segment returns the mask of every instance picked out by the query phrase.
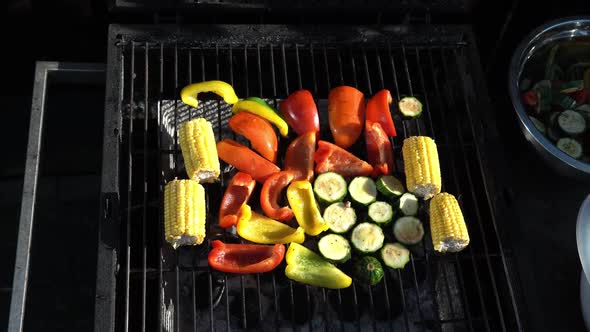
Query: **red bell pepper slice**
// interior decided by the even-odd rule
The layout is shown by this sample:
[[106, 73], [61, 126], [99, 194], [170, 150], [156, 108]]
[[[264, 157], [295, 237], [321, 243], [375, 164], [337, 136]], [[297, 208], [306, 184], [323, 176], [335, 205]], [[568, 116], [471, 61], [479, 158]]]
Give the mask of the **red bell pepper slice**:
[[364, 122], [365, 110], [363, 93], [355, 88], [348, 86], [341, 86], [332, 89], [329, 94], [328, 101], [328, 105], [329, 125], [335, 142], [338, 146], [346, 149], [354, 144], [360, 136]]
[[320, 140], [318, 143], [318, 148], [314, 155], [314, 159], [317, 165], [315, 171], [318, 173], [332, 171], [347, 177], [362, 176], [366, 176], [372, 173], [373, 167], [369, 164], [343, 149], [331, 143]]
[[575, 99], [577, 105], [585, 104], [590, 102], [590, 88], [586, 87], [582, 89], [571, 94], [571, 97]]
[[380, 123], [374, 122], [367, 120], [365, 130], [365, 137], [367, 152], [367, 157], [368, 161], [373, 167], [372, 177], [373, 175], [375, 177], [382, 174], [386, 175], [390, 174], [394, 169], [394, 162], [392, 146], [385, 132]]
[[261, 117], [249, 112], [243, 111], [232, 116], [229, 120], [229, 126], [234, 132], [243, 136], [249, 140], [252, 148], [265, 158], [274, 163], [276, 162], [278, 141], [277, 136], [273, 128], [269, 122]]
[[397, 135], [396, 130], [391, 114], [389, 106], [392, 102], [392, 97], [390, 91], [384, 88], [368, 100], [366, 108], [366, 121], [370, 121], [372, 122], [379, 123], [382, 128], [387, 136], [394, 137]]
[[533, 107], [538, 104], [538, 96], [536, 91], [532, 89], [522, 94], [522, 100], [525, 105]]
[[247, 203], [251, 195], [256, 183], [249, 174], [241, 172], [237, 172], [232, 179], [224, 194], [220, 205], [219, 214], [219, 225], [224, 228], [227, 228], [237, 224], [238, 220], [238, 213], [242, 205]]
[[289, 171], [281, 171], [270, 176], [264, 183], [260, 195], [260, 202], [262, 209], [267, 216], [273, 219], [281, 221], [290, 221], [294, 216], [292, 210], [287, 206], [280, 206], [279, 204], [280, 196], [284, 188], [285, 188], [294, 180], [295, 172]]
[[313, 167], [314, 169], [314, 156], [316, 141], [316, 133], [312, 131], [304, 134], [298, 137], [290, 143], [286, 152], [284, 169], [289, 171], [293, 171], [295, 175], [295, 180], [305, 180], [312, 181], [314, 174]]
[[261, 273], [270, 271], [277, 267], [283, 259], [285, 254], [285, 248], [284, 244], [268, 245], [238, 244], [226, 244], [219, 240], [212, 241], [213, 249], [209, 252], [208, 259], [209, 265], [214, 269], [224, 272], [242, 274], [257, 273]]
[[311, 93], [307, 90], [298, 90], [287, 97], [279, 106], [280, 110], [290, 127], [299, 135], [301, 135], [311, 131], [318, 133], [319, 131], [319, 119], [317, 107]]
[[261, 183], [262, 183], [271, 175], [280, 171], [279, 167], [257, 154], [250, 149], [230, 139], [225, 139], [217, 143], [217, 150], [219, 158], [227, 163], [232, 165], [241, 171], [251, 175], [253, 179]]

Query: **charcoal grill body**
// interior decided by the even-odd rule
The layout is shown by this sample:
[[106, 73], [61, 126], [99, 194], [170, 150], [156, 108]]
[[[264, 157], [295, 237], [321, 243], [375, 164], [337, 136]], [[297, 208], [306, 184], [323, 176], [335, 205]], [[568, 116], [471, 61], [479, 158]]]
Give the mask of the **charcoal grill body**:
[[[520, 306], [520, 292], [502, 223], [507, 221], [498, 180], [506, 175], [501, 164], [502, 156], [471, 28], [467, 26], [385, 26], [375, 29], [363, 26], [201, 25], [197, 26], [112, 26], [109, 33], [102, 186], [102, 209], [105, 213], [100, 225], [95, 330], [250, 330], [353, 330], [357, 329], [420, 331], [468, 330], [473, 331], [519, 331], [525, 329]], [[392, 105], [398, 136], [392, 140], [398, 172], [403, 170], [400, 152], [403, 138], [413, 135], [430, 135], [438, 143], [443, 179], [443, 189], [458, 196], [471, 236], [471, 246], [457, 255], [437, 255], [431, 247], [429, 231], [420, 245], [412, 249], [412, 261], [402, 270], [387, 270], [383, 283], [373, 287], [355, 283], [348, 289], [337, 291], [297, 284], [284, 278], [284, 264], [269, 274], [238, 276], [219, 273], [208, 268], [206, 258], [212, 238], [234, 241], [234, 235], [217, 228], [217, 210], [224, 188], [235, 171], [223, 163], [220, 183], [206, 185], [208, 239], [204, 245], [173, 250], [163, 239], [162, 189], [169, 179], [186, 177], [178, 144], [177, 126], [194, 117], [205, 117], [213, 123], [217, 139], [234, 138], [246, 143], [227, 128], [230, 107], [217, 99], [203, 100], [198, 109], [190, 108], [179, 100], [179, 90], [189, 83], [219, 78], [233, 85], [239, 97], [260, 96], [274, 106], [300, 87], [310, 90], [319, 104], [322, 139], [330, 139], [327, 123], [326, 99], [330, 88], [343, 84], [355, 86], [368, 97], [383, 88], [391, 89], [395, 101], [410, 94], [424, 101], [425, 112], [419, 119], [403, 119]], [[424, 210], [420, 216], [428, 230], [428, 217]], [[361, 142], [352, 148], [362, 156]], [[289, 141], [280, 140], [282, 152]]]

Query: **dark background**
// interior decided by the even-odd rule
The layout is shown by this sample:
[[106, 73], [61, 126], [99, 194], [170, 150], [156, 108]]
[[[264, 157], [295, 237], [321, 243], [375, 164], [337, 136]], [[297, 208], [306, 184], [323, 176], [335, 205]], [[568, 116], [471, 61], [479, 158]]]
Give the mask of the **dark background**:
[[[533, 28], [552, 19], [567, 16], [589, 14], [588, 2], [567, 0], [541, 3], [534, 0], [516, 1], [465, 1], [462, 8], [431, 13], [431, 22], [472, 24], [476, 32], [478, 45], [506, 154], [508, 167], [512, 170], [511, 179], [505, 179], [514, 216], [510, 222], [501, 222], [508, 232], [515, 253], [524, 296], [524, 313], [531, 331], [579, 331], [583, 328], [579, 306], [579, 279], [580, 269], [575, 242], [575, 219], [579, 205], [589, 191], [584, 184], [563, 177], [547, 167], [529, 147], [520, 133], [507, 94], [507, 64], [517, 43]], [[384, 13], [348, 11], [291, 14], [296, 11], [250, 12], [246, 15], [219, 10], [210, 15], [199, 16], [193, 12], [164, 10], [157, 16], [148, 10], [138, 12], [113, 10], [106, 1], [57, 0], [53, 1], [10, 0], [0, 3], [0, 61], [2, 68], [0, 79], [0, 108], [4, 117], [0, 140], [4, 154], [0, 168], [0, 331], [6, 326], [15, 253], [35, 61], [43, 60], [105, 63], [108, 23], [133, 23], [174, 22], [180, 16], [183, 23], [325, 23], [398, 24], [407, 19], [402, 11]], [[53, 157], [42, 161], [31, 261], [31, 275], [25, 326], [27, 330], [83, 331], [92, 330], [96, 256], [96, 226], [100, 172], [102, 123], [104, 92], [99, 86], [54, 86], [49, 93], [47, 123], [43, 152]], [[423, 10], [412, 10], [412, 21], [421, 22]]]

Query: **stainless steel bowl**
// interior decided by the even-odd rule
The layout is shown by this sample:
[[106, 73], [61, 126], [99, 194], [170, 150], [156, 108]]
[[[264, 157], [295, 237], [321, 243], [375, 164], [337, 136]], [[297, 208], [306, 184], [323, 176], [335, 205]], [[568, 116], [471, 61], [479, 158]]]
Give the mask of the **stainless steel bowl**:
[[566, 18], [550, 22], [536, 29], [521, 42], [512, 57], [509, 72], [509, 90], [512, 103], [519, 119], [519, 124], [526, 138], [548, 163], [560, 173], [577, 178], [590, 179], [590, 164], [574, 159], [559, 149], [538, 130], [529, 118], [521, 101], [520, 82], [521, 75], [525, 65], [531, 56], [540, 49], [549, 44], [571, 40], [577, 37], [590, 37], [590, 17]]

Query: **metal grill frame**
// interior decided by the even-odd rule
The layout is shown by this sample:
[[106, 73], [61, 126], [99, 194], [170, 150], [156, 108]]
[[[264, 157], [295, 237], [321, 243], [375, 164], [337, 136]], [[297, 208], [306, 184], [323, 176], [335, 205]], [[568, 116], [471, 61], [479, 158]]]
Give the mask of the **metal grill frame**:
[[[116, 324], [116, 297], [122, 292], [126, 296], [123, 327], [129, 327], [129, 259], [124, 260], [130, 251], [121, 235], [124, 226], [129, 233], [130, 209], [120, 209], [131, 202], [120, 202], [121, 193], [126, 188], [120, 188], [120, 173], [132, 171], [121, 165], [123, 136], [127, 128], [123, 127], [124, 83], [132, 77], [124, 77], [122, 45], [161, 45], [174, 45], [215, 44], [222, 40], [225, 44], [254, 45], [266, 44], [281, 45], [285, 43], [306, 45], [313, 41], [328, 43], [355, 43], [371, 45], [384, 40], [398, 41], [404, 56], [404, 63], [393, 76], [397, 82], [397, 77], [410, 76], [405, 55], [406, 47], [442, 48], [449, 44], [460, 45], [467, 52], [459, 57], [456, 50], [452, 53], [461, 78], [463, 100], [451, 100], [440, 96], [440, 91], [425, 100], [427, 109], [429, 103], [442, 105], [465, 104], [473, 138], [473, 150], [478, 160], [479, 172], [474, 175], [468, 171], [466, 180], [469, 184], [469, 193], [476, 202], [473, 177], [481, 177], [499, 251], [497, 255], [501, 263], [499, 267], [492, 267], [491, 256], [484, 241], [485, 252], [482, 258], [487, 266], [476, 267], [476, 255], [469, 249], [460, 255], [442, 256], [425, 256], [427, 267], [433, 264], [429, 259], [439, 262], [449, 259], [458, 265], [471, 263], [475, 271], [486, 271], [491, 277], [501, 330], [524, 330], [526, 326], [522, 310], [518, 277], [512, 267], [514, 262], [508, 248], [507, 234], [501, 232], [500, 220], [508, 221], [501, 182], [494, 181], [509, 176], [502, 163], [503, 156], [483, 77], [473, 34], [469, 26], [386, 26], [375, 29], [366, 27], [270, 26], [244, 26], [210, 25], [180, 27], [176, 26], [127, 26], [111, 25], [109, 33], [108, 48], [107, 91], [105, 114], [101, 211], [103, 215], [99, 228], [99, 240], [95, 319], [95, 331], [114, 331]], [[461, 302], [466, 311], [463, 320], [469, 330], [474, 330], [473, 322], [465, 294], [465, 280], [458, 281], [463, 289]], [[461, 153], [466, 169], [469, 170], [468, 157], [459, 128], [456, 132], [461, 143], [452, 153]], [[507, 281], [508, 294], [500, 294], [494, 274], [499, 270], [501, 277]], [[146, 330], [145, 321], [146, 272], [145, 267], [142, 276], [143, 289], [142, 330]], [[453, 163], [450, 171], [453, 176], [444, 183], [454, 182], [453, 188], [459, 188], [460, 177]], [[490, 325], [483, 298], [479, 298], [484, 317], [477, 317], [489, 331]], [[503, 309], [513, 314], [513, 322], [505, 322]], [[475, 277], [478, 294], [482, 295], [479, 277], [476, 272]], [[123, 278], [124, 290], [117, 290], [117, 278]], [[147, 117], [144, 129], [144, 146], [147, 150]], [[443, 325], [450, 322], [439, 321], [433, 329], [444, 330]], [[175, 78], [178, 70], [178, 52], [175, 48]], [[423, 82], [427, 74], [420, 72], [423, 93], [427, 95]], [[471, 232], [484, 232], [479, 220], [479, 229], [472, 227]], [[416, 269], [414, 258], [406, 269]], [[408, 331], [408, 316], [404, 310], [405, 327]], [[444, 73], [451, 74], [443, 58]], [[369, 95], [379, 90], [372, 88], [369, 80]], [[476, 205], [475, 212], [478, 220], [481, 212]], [[176, 78], [175, 91], [182, 87]], [[138, 51], [138, 55], [148, 57], [147, 52]], [[509, 309], [502, 305], [501, 301], [507, 301]], [[144, 87], [135, 87], [148, 90], [147, 79]], [[144, 195], [144, 214], [147, 203]], [[501, 295], [507, 295], [509, 300], [502, 299]], [[473, 111], [474, 104], [478, 106], [478, 111]], [[399, 91], [393, 95], [399, 100]], [[160, 73], [164, 67], [160, 60]], [[143, 160], [144, 171], [148, 166]], [[429, 53], [431, 63], [433, 53]], [[144, 99], [147, 106], [148, 95]], [[418, 291], [417, 282], [414, 289]], [[404, 292], [402, 285], [402, 301]]]

